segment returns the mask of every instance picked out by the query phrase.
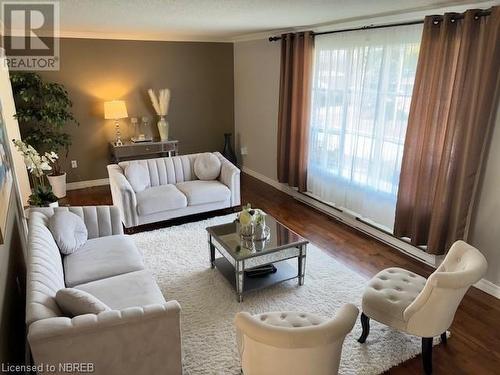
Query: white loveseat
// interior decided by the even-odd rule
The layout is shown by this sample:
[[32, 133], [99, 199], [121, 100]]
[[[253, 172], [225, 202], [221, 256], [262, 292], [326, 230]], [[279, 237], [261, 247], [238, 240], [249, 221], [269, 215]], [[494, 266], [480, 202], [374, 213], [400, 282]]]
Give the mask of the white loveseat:
[[[194, 214], [238, 206], [240, 205], [240, 170], [227, 160], [219, 152], [212, 153], [221, 161], [220, 175], [216, 179], [209, 181], [198, 179], [194, 171], [194, 165], [196, 158], [201, 154], [193, 154], [171, 157], [129, 161], [108, 165], [108, 172], [113, 202], [120, 210], [122, 222], [126, 228]], [[143, 185], [139, 190], [126, 176], [126, 169], [135, 163], [139, 164], [144, 167], [144, 174], [140, 177]]]
[[[27, 317], [28, 339], [35, 364], [44, 366], [53, 365], [56, 370], [50, 374], [65, 374], [64, 364], [92, 364], [95, 375], [152, 374], [182, 374], [180, 318], [180, 305], [174, 300], [166, 302], [152, 275], [144, 267], [142, 256], [131, 238], [124, 234], [118, 209], [110, 206], [50, 208], [35, 209], [30, 212], [29, 225], [29, 245], [27, 257]], [[56, 210], [69, 210], [83, 219], [88, 230], [88, 241], [73, 254], [62, 256], [48, 226], [49, 220]], [[56, 302], [56, 292], [66, 287], [76, 288], [91, 294], [107, 305], [112, 310], [94, 314], [86, 314], [73, 317], [65, 317]]]

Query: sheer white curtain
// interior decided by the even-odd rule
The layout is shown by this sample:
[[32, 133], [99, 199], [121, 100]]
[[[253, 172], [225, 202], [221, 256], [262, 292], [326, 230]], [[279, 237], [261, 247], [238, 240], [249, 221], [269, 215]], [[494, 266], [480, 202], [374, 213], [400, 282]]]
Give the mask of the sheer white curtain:
[[309, 194], [364, 219], [392, 231], [405, 135], [422, 29], [422, 24], [399, 27], [339, 33], [316, 37], [314, 72], [312, 91], [307, 189]]

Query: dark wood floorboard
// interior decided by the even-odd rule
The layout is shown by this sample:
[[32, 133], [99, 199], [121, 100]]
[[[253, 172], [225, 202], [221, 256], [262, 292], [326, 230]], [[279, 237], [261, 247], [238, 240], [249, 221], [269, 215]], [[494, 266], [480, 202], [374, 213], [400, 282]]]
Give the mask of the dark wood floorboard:
[[[432, 272], [432, 268], [421, 263], [412, 258], [349, 227], [318, 211], [294, 199], [288, 195], [250, 176], [242, 174], [242, 203], [250, 202], [253, 206], [263, 209], [325, 251], [331, 256], [356, 272], [366, 277], [371, 277], [380, 270], [392, 266], [403, 267], [426, 277]], [[500, 300], [493, 297], [475, 288], [471, 288], [460, 305], [451, 329], [452, 335], [447, 344], [434, 347], [433, 360], [435, 374], [500, 374]], [[109, 186], [77, 190], [68, 192], [68, 196], [62, 203], [74, 205], [112, 204]], [[421, 359], [419, 356], [389, 370], [389, 374], [422, 374]], [[188, 219], [199, 220], [203, 215]]]

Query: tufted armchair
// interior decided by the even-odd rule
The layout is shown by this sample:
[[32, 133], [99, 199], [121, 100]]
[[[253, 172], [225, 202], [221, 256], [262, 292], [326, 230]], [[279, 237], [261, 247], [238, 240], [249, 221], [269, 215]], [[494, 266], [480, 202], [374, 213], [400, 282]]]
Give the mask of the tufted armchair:
[[364, 343], [369, 333], [369, 322], [370, 318], [406, 333], [422, 337], [422, 354], [424, 370], [428, 374], [432, 373], [432, 353], [433, 337], [440, 335], [442, 341], [446, 344], [446, 331], [451, 325], [456, 311], [467, 290], [485, 274], [487, 267], [486, 259], [478, 250], [463, 241], [458, 241], [453, 244], [443, 262], [428, 279], [401, 268], [388, 268], [375, 275], [368, 285], [363, 295], [361, 321], [363, 332], [358, 341]]
[[346, 336], [352, 329], [358, 314], [358, 310], [354, 305], [348, 304], [341, 308], [333, 319], [327, 320], [308, 313], [280, 312], [265, 313], [253, 316], [246, 312], [241, 312], [236, 315], [235, 322], [237, 333], [237, 342], [242, 364], [242, 372], [246, 375], [282, 375], [291, 374], [300, 375], [304, 374], [327, 375], [336, 374], [338, 371], [343, 343]]

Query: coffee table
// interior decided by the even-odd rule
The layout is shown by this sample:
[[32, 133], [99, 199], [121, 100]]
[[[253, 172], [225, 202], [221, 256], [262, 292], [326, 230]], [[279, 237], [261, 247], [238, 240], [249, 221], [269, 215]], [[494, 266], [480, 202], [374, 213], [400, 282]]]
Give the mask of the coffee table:
[[[243, 294], [289, 280], [297, 278], [299, 285], [303, 285], [305, 275], [306, 253], [308, 241], [285, 226], [269, 215], [266, 215], [266, 224], [270, 230], [269, 238], [264, 241], [243, 241], [237, 230], [237, 222], [207, 227], [208, 239], [210, 254], [210, 263], [212, 268], [216, 267], [235, 288], [238, 302], [243, 302]], [[244, 272], [269, 264], [274, 264], [278, 271], [262, 277], [250, 277]], [[286, 261], [297, 257], [297, 264], [296, 268]], [[216, 258], [216, 250], [221, 256]]]

